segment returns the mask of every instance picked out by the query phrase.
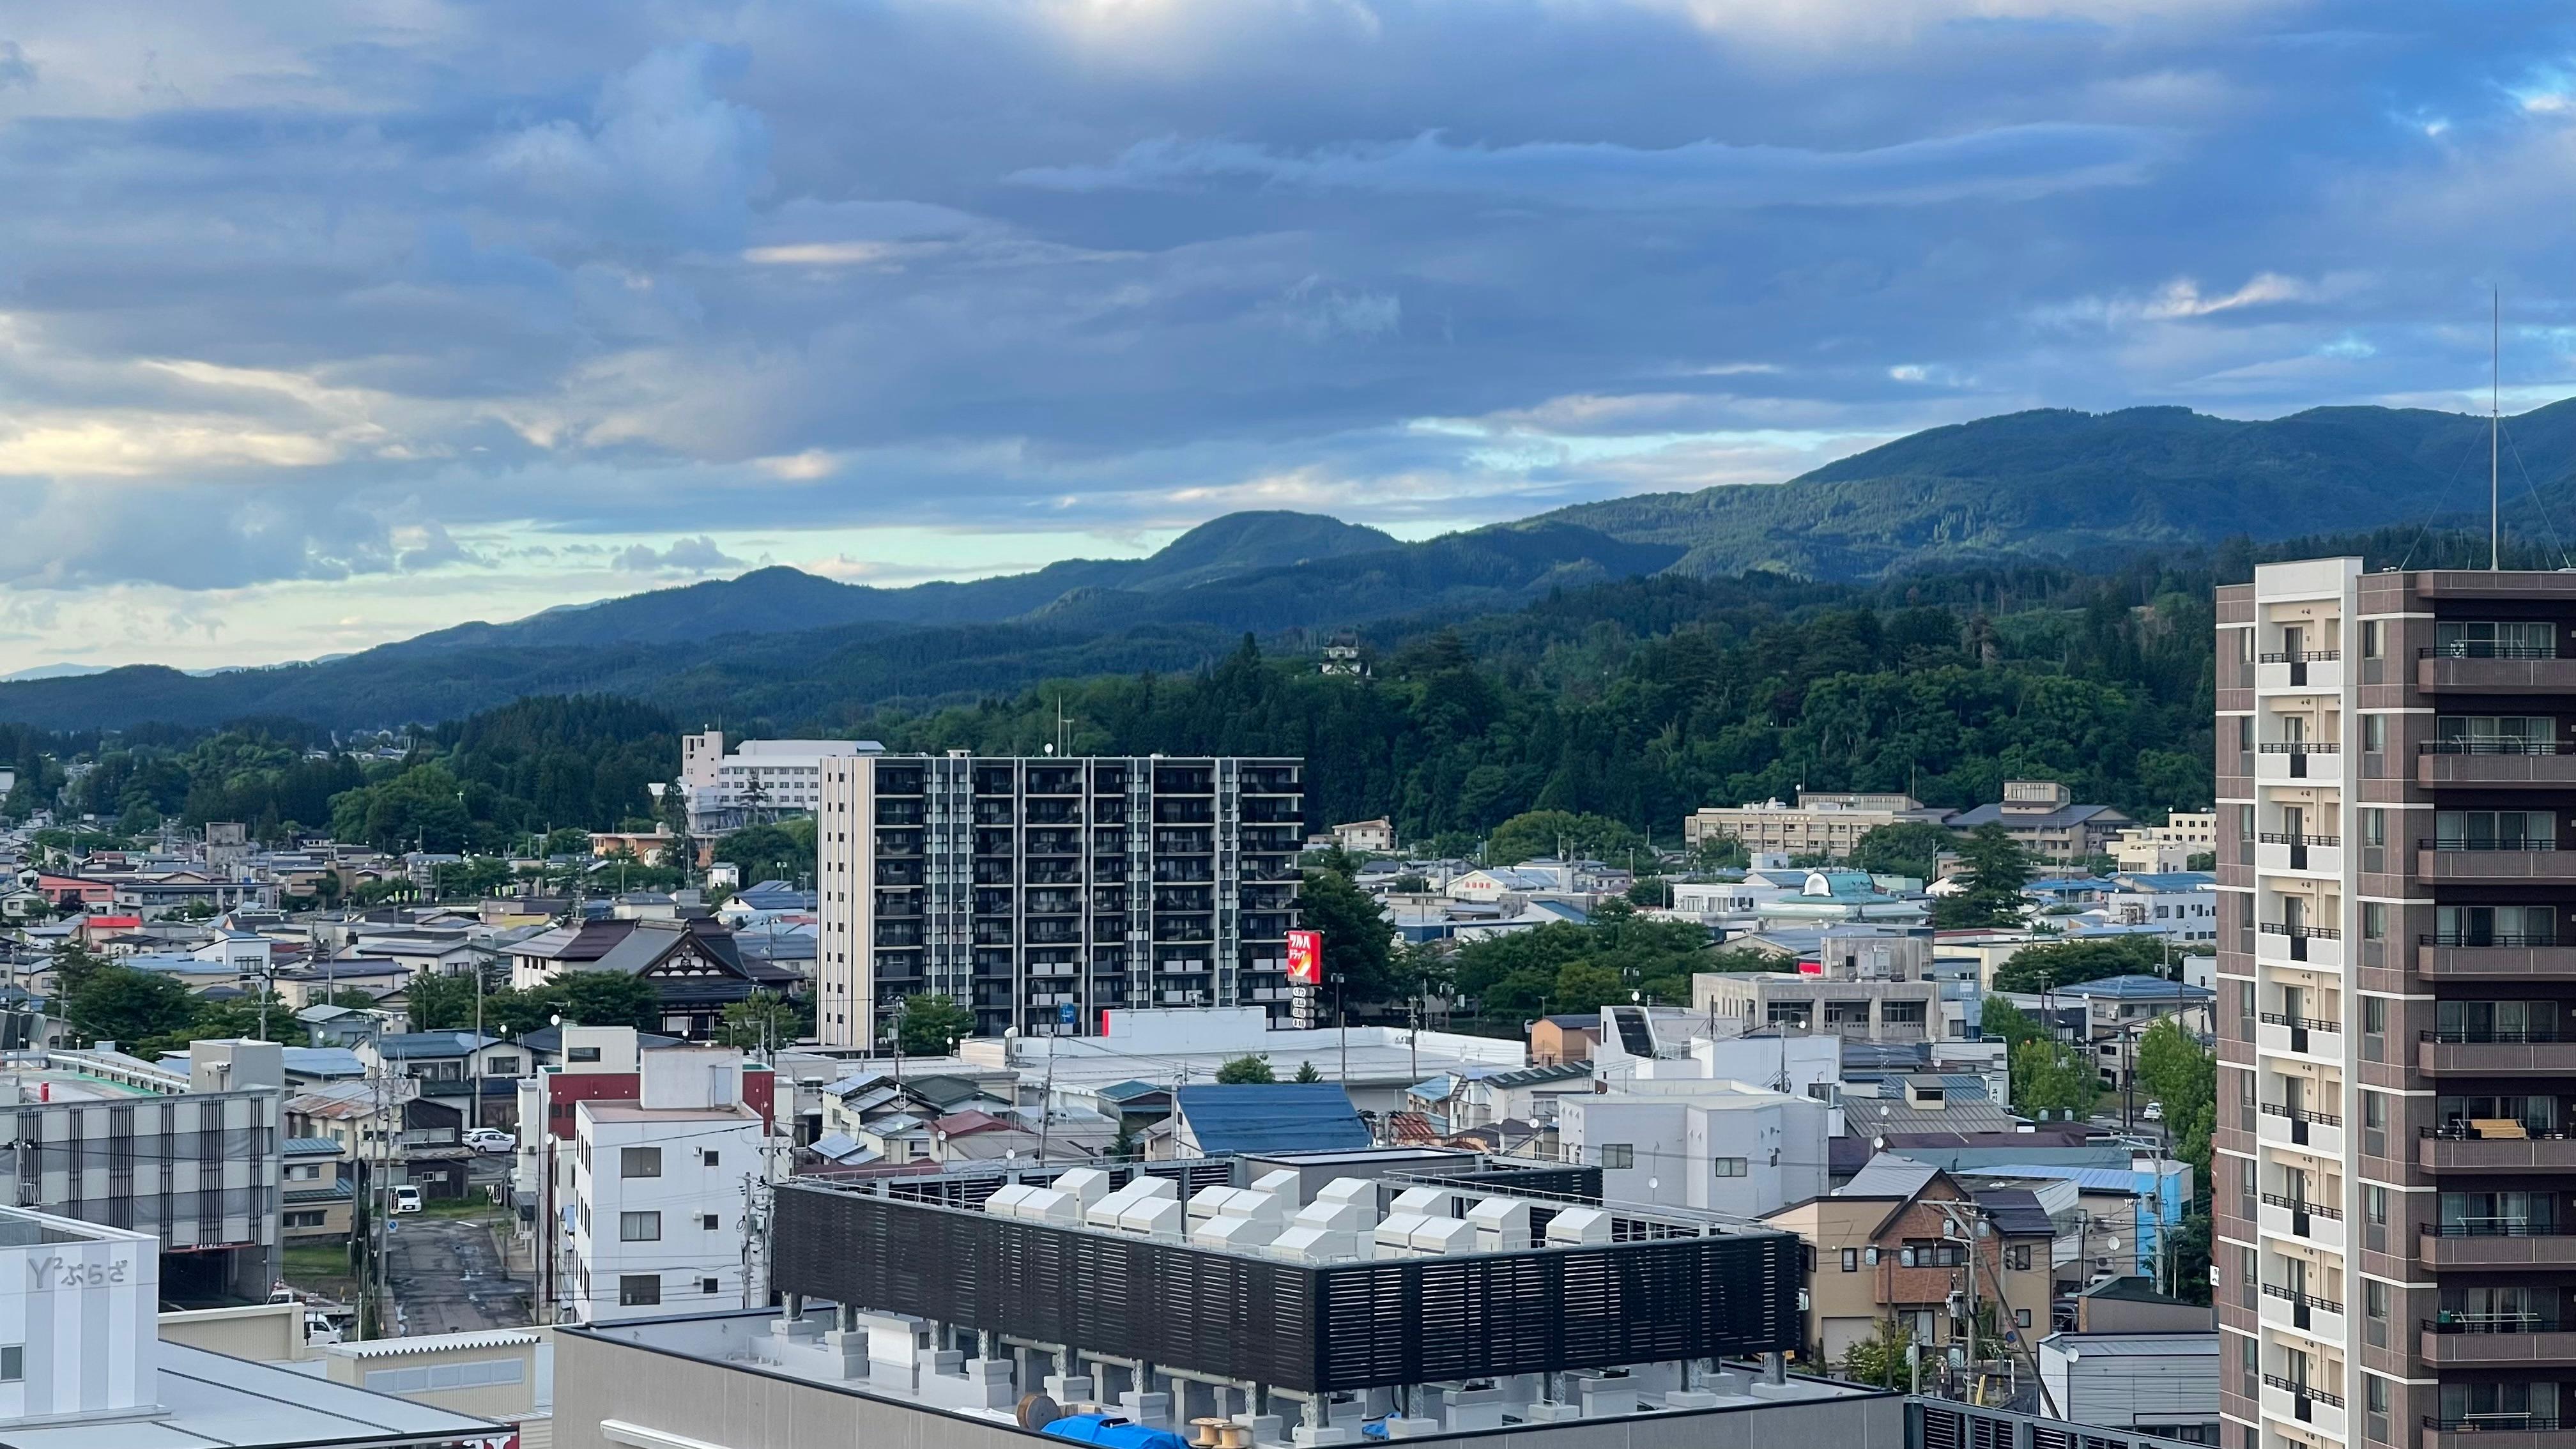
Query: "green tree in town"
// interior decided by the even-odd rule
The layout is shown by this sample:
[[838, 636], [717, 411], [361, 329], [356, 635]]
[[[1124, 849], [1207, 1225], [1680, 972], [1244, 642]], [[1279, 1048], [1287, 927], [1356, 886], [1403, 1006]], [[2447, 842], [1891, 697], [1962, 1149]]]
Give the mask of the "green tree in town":
[[1302, 1061], [1292, 1079], [1295, 1083], [1310, 1084], [1322, 1081], [1322, 1075], [1311, 1060]]
[[2135, 974], [2160, 975], [2171, 950], [2160, 936], [2120, 935], [2062, 941], [2020, 948], [1996, 970], [1994, 984], [1997, 990], [2026, 994], [2117, 976]]
[[1893, 1389], [1904, 1388], [1910, 1384], [1909, 1332], [1898, 1320], [1891, 1318], [1881, 1322], [1871, 1337], [1854, 1342], [1847, 1348], [1842, 1365], [1843, 1377], [1852, 1382]]
[[1935, 898], [1935, 924], [1946, 929], [2019, 925], [2025, 904], [2022, 893], [2032, 877], [2032, 866], [2026, 850], [1998, 823], [1988, 821], [1958, 843], [1964, 869], [1958, 878], [1964, 887], [1959, 893]]
[[1938, 857], [1956, 850], [1960, 841], [1956, 833], [1943, 826], [1920, 820], [1879, 826], [1863, 834], [1853, 845], [1849, 858], [1851, 866], [1871, 873], [1912, 877], [1926, 881], [1933, 879]]
[[[436, 972], [415, 973], [405, 987], [404, 996], [409, 1021], [414, 1031], [460, 1030], [472, 1027], [475, 1009], [475, 981], [470, 973], [448, 974]], [[487, 1028], [491, 1023], [493, 1002], [487, 999]]]
[[1981, 1006], [1982, 1035], [1985, 1039], [2002, 1041], [2010, 1048], [2017, 1048], [2025, 1042], [2043, 1039], [2047, 1034], [2040, 1022], [2011, 1002], [1999, 996], [1988, 996]]
[[2026, 1041], [2011, 1050], [2009, 1061], [2013, 1110], [2026, 1115], [2043, 1111], [2054, 1117], [2073, 1116], [2074, 1121], [2088, 1118], [2100, 1090], [2098, 1070], [2079, 1049], [2064, 1043], [2042, 1039]]
[[744, 885], [780, 879], [792, 885], [813, 880], [817, 850], [812, 817], [801, 817], [777, 823], [747, 826], [726, 836], [714, 848], [714, 859], [737, 865]]
[[1632, 846], [1642, 852], [1647, 848], [1644, 838], [1623, 823], [1599, 815], [1557, 810], [1536, 810], [1511, 817], [1494, 830], [1487, 843], [1486, 865], [1510, 865], [1537, 858], [1621, 860]]
[[1690, 850], [1689, 859], [1691, 869], [1703, 872], [1742, 869], [1750, 865], [1750, 851], [1738, 837], [1721, 832], [1709, 832]]
[[1671, 908], [1674, 899], [1671, 882], [1657, 874], [1638, 877], [1625, 894], [1631, 904], [1641, 907], [1656, 908]]
[[921, 1056], [944, 1056], [952, 1054], [960, 1041], [972, 1033], [975, 1021], [971, 1013], [946, 995], [926, 994], [906, 998], [900, 1017], [899, 1037], [901, 1048], [907, 1054]]
[[177, 980], [167, 975], [109, 963], [83, 973], [76, 983], [61, 989], [63, 1012], [77, 1035], [85, 1041], [113, 1040], [125, 1051], [139, 1052], [156, 1039], [183, 1033], [195, 1023], [199, 1001]]
[[803, 1034], [798, 1012], [783, 996], [761, 989], [745, 1000], [726, 1005], [716, 1037], [726, 1044], [752, 1050], [781, 1048], [792, 1044]]
[[1395, 932], [1374, 899], [1336, 870], [1307, 871], [1298, 904], [1304, 927], [1322, 933], [1325, 1002], [1330, 1005], [1337, 980], [1341, 999], [1346, 1005], [1403, 1000], [1408, 992], [1395, 973]]
[[1215, 1075], [1216, 1083], [1222, 1085], [1270, 1084], [1276, 1081], [1273, 1069], [1265, 1056], [1247, 1054], [1224, 1062]]

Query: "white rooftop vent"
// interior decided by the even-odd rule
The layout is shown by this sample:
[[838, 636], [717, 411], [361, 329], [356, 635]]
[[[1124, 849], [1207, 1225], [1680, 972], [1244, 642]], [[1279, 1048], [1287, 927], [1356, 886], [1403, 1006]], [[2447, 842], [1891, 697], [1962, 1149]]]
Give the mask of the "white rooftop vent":
[[1261, 1250], [1268, 1256], [1294, 1262], [1309, 1263], [1345, 1262], [1360, 1257], [1360, 1240], [1354, 1233], [1301, 1225], [1293, 1225]]
[[1030, 1194], [1039, 1190], [1029, 1184], [1009, 1183], [995, 1190], [985, 1201], [983, 1210], [989, 1215], [1008, 1218], [1020, 1217], [1021, 1202]]
[[1417, 1255], [1447, 1255], [1475, 1252], [1478, 1247], [1477, 1229], [1464, 1219], [1442, 1216], [1424, 1217], [1411, 1234], [1411, 1247]]
[[1446, 1215], [1450, 1209], [1453, 1193], [1446, 1189], [1426, 1186], [1416, 1186], [1399, 1192], [1389, 1207], [1390, 1214], [1407, 1213], [1430, 1215]]
[[1301, 1184], [1301, 1177], [1296, 1171], [1288, 1169], [1275, 1169], [1254, 1180], [1250, 1185], [1251, 1191], [1292, 1194], [1297, 1192]]
[[1611, 1216], [1600, 1208], [1572, 1208], [1559, 1213], [1549, 1223], [1546, 1236], [1551, 1245], [1580, 1245], [1607, 1244], [1613, 1241], [1613, 1226]]
[[1239, 1192], [1233, 1187], [1220, 1185], [1203, 1188], [1189, 1199], [1187, 1218], [1193, 1230], [1205, 1221], [1221, 1215]]
[[1283, 1221], [1248, 1217], [1225, 1216], [1208, 1220], [1192, 1230], [1191, 1241], [1197, 1246], [1220, 1250], [1247, 1251], [1268, 1246], [1282, 1236], [1286, 1228]]
[[1068, 1227], [1079, 1225], [1083, 1217], [1083, 1205], [1071, 1194], [1050, 1188], [1032, 1187], [1019, 1201], [1017, 1215], [1021, 1220]]
[[1375, 1257], [1383, 1259], [1410, 1256], [1413, 1248], [1413, 1236], [1417, 1229], [1434, 1220], [1420, 1213], [1392, 1212], [1376, 1226], [1373, 1237]]
[[1353, 1201], [1367, 1203], [1373, 1207], [1376, 1201], [1377, 1184], [1371, 1179], [1346, 1177], [1333, 1179], [1317, 1192], [1314, 1202], [1336, 1202]]
[[1120, 1214], [1119, 1230], [1138, 1236], [1168, 1241], [1180, 1241], [1184, 1236], [1185, 1212], [1182, 1204], [1173, 1198], [1147, 1197], [1136, 1202]]
[[1073, 1195], [1087, 1211], [1111, 1190], [1110, 1176], [1101, 1170], [1088, 1168], [1078, 1168], [1060, 1175], [1052, 1185], [1055, 1189]]
[[1299, 1210], [1291, 1220], [1295, 1225], [1326, 1231], [1354, 1234], [1369, 1231], [1375, 1224], [1375, 1219], [1362, 1204], [1348, 1202], [1332, 1203], [1318, 1201]]
[[1522, 1200], [1498, 1197], [1481, 1200], [1471, 1208], [1466, 1220], [1477, 1229], [1479, 1250], [1489, 1252], [1525, 1249], [1532, 1246], [1531, 1224], [1532, 1204]]

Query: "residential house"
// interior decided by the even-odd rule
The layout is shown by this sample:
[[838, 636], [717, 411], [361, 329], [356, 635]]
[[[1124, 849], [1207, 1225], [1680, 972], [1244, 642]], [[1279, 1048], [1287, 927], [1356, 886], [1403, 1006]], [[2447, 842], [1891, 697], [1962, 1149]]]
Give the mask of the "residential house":
[[1958, 1337], [1962, 1319], [1971, 1306], [1991, 1305], [1998, 1326], [2026, 1337], [2049, 1326], [2052, 1303], [2050, 1252], [2055, 1226], [2028, 1192], [1975, 1193], [1938, 1168], [1882, 1153], [1846, 1187], [1765, 1213], [1765, 1222], [1803, 1237], [1810, 1250], [1804, 1312], [1805, 1353], [1818, 1363], [1838, 1363], [1852, 1345], [1874, 1337], [1886, 1323], [1899, 1324], [1929, 1351], [1939, 1351]]
[[749, 1184], [765, 1175], [766, 1115], [743, 1099], [743, 1055], [730, 1047], [676, 1046], [640, 1054], [638, 1096], [634, 1101], [584, 1100], [575, 1104], [569, 1271], [559, 1301], [574, 1322], [595, 1324], [693, 1311], [739, 1308], [766, 1301], [768, 1284], [748, 1269]]
[[381, 1173], [385, 1182], [419, 1185], [425, 1197], [458, 1199], [465, 1194], [471, 1150], [462, 1143], [464, 1116], [461, 1106], [420, 1096], [417, 1080], [380, 1078], [324, 1086], [289, 1098], [285, 1104], [289, 1136], [333, 1139], [354, 1169], [354, 1184], [360, 1192], [371, 1190]]
[[714, 920], [609, 919], [549, 931], [516, 943], [511, 952], [514, 984], [526, 989], [565, 971], [612, 971], [633, 975], [653, 985], [662, 1003], [662, 1031], [691, 1040], [706, 1040], [716, 1032], [725, 1007], [746, 1000], [760, 990], [780, 995], [801, 994], [808, 988], [803, 973], [743, 955], [732, 931]]
[[1332, 1083], [1182, 1086], [1174, 1092], [1174, 1116], [1147, 1134], [1147, 1157], [1156, 1159], [1360, 1150], [1371, 1146], [1371, 1136], [1343, 1088]]
[[1529, 1029], [1530, 1054], [1533, 1066], [1555, 1066], [1567, 1063], [1589, 1063], [1600, 1038], [1601, 1024], [1598, 1012], [1545, 1015], [1533, 1021]]
[[350, 1162], [342, 1142], [330, 1136], [292, 1137], [282, 1143], [281, 1238], [285, 1243], [345, 1241], [352, 1230], [355, 1199], [354, 1187], [344, 1169]]
[[1332, 825], [1329, 830], [1333, 843], [1344, 851], [1359, 854], [1388, 855], [1397, 849], [1397, 835], [1390, 818], [1378, 818]]
[[411, 966], [389, 958], [351, 956], [328, 959], [274, 972], [270, 978], [273, 987], [291, 1008], [300, 1009], [329, 1002], [343, 992], [355, 992], [379, 1001], [406, 989], [413, 974]]

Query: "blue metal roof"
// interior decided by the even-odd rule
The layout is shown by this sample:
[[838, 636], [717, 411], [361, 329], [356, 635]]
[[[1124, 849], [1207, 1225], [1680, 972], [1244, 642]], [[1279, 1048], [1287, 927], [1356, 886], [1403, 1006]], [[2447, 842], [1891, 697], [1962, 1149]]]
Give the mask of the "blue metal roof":
[[2209, 872], [2186, 871], [2157, 873], [2124, 873], [2116, 878], [2134, 888], [2156, 891], [2191, 891], [2215, 886], [2216, 876]]
[[1372, 1145], [1368, 1131], [1342, 1087], [1330, 1083], [1190, 1086], [1175, 1090], [1176, 1108], [1202, 1152], [1211, 1155], [1364, 1149]]
[[2127, 974], [2055, 987], [2056, 994], [2086, 999], [2098, 997], [2122, 1001], [2202, 1001], [2214, 997], [2214, 992], [2204, 987], [2143, 974]]

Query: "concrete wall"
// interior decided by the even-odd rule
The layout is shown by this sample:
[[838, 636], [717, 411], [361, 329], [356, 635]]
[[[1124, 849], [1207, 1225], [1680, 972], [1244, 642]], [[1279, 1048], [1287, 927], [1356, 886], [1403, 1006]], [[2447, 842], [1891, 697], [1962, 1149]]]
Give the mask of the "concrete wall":
[[254, 1362], [284, 1362], [305, 1358], [305, 1308], [300, 1302], [202, 1310], [164, 1312], [159, 1315], [158, 1336], [163, 1340]]
[[[558, 1335], [555, 1361], [553, 1443], [566, 1449], [628, 1449], [602, 1430], [602, 1421], [617, 1421], [727, 1449], [1038, 1449], [1063, 1442], [1007, 1427], [848, 1393], [730, 1365], [659, 1352], [571, 1331]], [[1486, 1449], [1810, 1449], [1822, 1443], [1841, 1449], [1905, 1449], [1905, 1400], [1899, 1395], [1876, 1395], [1768, 1406], [1573, 1422], [1425, 1439]]]
[[321, 1353], [329, 1381], [396, 1395], [430, 1407], [514, 1423], [535, 1412], [540, 1339], [548, 1330], [530, 1330], [527, 1341], [518, 1343], [475, 1342], [481, 1336], [470, 1334], [391, 1340], [394, 1345], [418, 1345], [386, 1352], [377, 1344], [332, 1345]]

